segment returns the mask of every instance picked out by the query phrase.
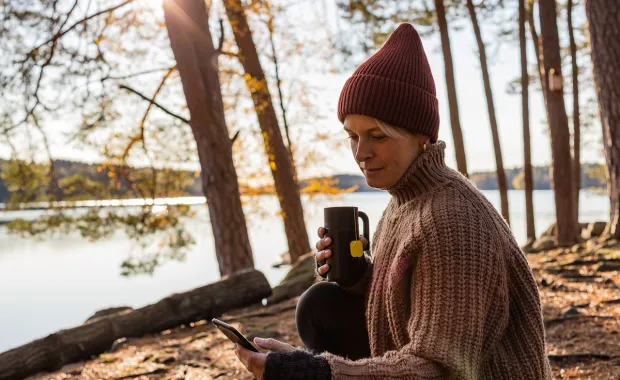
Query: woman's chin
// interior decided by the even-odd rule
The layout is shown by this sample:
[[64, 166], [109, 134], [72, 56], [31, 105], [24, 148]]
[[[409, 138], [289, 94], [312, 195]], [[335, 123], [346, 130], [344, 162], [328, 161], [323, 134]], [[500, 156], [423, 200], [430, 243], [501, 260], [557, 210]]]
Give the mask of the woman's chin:
[[390, 187], [386, 185], [386, 181], [384, 179], [371, 176], [365, 174], [366, 184], [370, 187], [378, 189], [383, 189], [388, 187]]

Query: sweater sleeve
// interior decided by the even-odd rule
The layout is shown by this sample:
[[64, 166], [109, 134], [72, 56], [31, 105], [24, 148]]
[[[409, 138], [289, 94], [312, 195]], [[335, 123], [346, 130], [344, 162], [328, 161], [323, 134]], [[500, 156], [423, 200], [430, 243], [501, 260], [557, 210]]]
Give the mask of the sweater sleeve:
[[271, 352], [267, 354], [265, 366], [265, 370], [263, 374], [263, 380], [329, 380], [331, 377], [329, 364], [323, 357], [304, 350], [297, 350], [289, 352]]
[[[423, 379], [473, 379], [481, 377], [481, 366], [489, 352], [494, 349], [508, 323], [508, 305], [507, 270], [500, 244], [492, 230], [493, 226], [485, 222], [485, 215], [472, 207], [459, 206], [461, 212], [467, 212], [466, 224], [454, 219], [460, 215], [438, 213], [433, 215], [434, 222], [421, 232], [423, 241], [412, 242], [404, 248], [413, 251], [414, 244], [424, 245], [424, 249], [417, 249], [417, 255], [411, 254], [411, 270], [401, 272], [410, 275], [410, 304], [407, 329], [406, 344], [399, 350], [389, 351], [382, 356], [353, 361], [326, 353], [333, 379], [369, 379], [390, 378]], [[388, 317], [385, 323], [394, 323], [393, 318]], [[449, 218], [442, 221], [437, 218]]]

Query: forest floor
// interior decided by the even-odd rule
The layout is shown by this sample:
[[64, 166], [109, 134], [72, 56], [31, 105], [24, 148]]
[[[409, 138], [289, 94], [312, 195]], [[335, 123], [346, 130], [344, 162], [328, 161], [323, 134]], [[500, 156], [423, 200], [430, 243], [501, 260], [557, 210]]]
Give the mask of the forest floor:
[[[620, 379], [620, 245], [593, 248], [582, 245], [569, 249], [554, 249], [535, 254], [529, 254], [528, 258], [540, 289], [547, 335], [547, 348], [555, 379]], [[251, 379], [252, 377], [234, 355], [233, 346], [210, 322], [201, 321], [157, 334], [120, 341], [110, 350], [88, 361], [67, 365], [56, 372], [38, 374], [28, 379], [201, 379]], [[234, 326], [251, 339], [255, 336], [272, 337], [294, 345], [302, 345], [296, 333], [295, 318], [296, 297], [270, 306], [259, 305], [229, 312], [220, 318]]]

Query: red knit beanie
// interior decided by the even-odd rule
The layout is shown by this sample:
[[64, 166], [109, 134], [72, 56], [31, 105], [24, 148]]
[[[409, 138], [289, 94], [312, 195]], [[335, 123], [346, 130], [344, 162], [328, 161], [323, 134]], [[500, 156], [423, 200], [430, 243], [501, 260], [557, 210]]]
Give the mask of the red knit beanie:
[[346, 116], [350, 114], [359, 114], [375, 118], [395, 126], [430, 137], [432, 143], [437, 142], [439, 125], [439, 108], [433, 76], [419, 35], [411, 24], [401, 24], [378, 51], [356, 69], [351, 78], [347, 80], [340, 95], [338, 106], [338, 118], [343, 123]]

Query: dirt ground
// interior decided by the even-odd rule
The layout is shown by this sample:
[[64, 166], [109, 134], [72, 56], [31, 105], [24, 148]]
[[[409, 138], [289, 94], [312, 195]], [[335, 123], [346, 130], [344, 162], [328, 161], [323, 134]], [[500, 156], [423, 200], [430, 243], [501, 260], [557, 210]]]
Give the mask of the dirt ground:
[[[620, 247], [601, 248], [590, 254], [584, 245], [571, 249], [559, 249], [527, 255], [538, 283], [544, 307], [544, 314], [547, 331], [547, 348], [556, 379], [620, 379]], [[57, 372], [34, 375], [28, 379], [246, 379], [252, 378], [234, 355], [233, 346], [211, 323], [200, 321], [187, 326], [183, 326], [157, 334], [117, 341], [112, 349], [89, 361], [67, 365]], [[268, 306], [255, 306], [227, 313], [221, 319], [231, 324], [248, 336], [272, 337], [296, 345], [301, 345], [296, 333], [295, 318], [296, 298]]]

